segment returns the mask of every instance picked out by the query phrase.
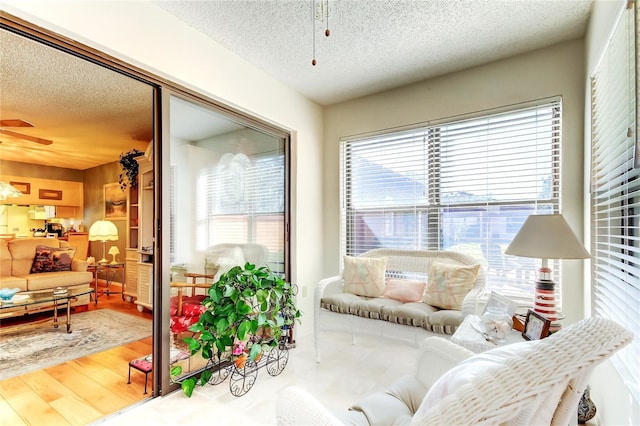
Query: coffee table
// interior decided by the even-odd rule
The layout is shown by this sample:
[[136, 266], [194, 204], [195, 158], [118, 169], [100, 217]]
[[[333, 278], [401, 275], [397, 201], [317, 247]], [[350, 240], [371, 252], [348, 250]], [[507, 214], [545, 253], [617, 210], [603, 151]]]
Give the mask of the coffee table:
[[13, 300], [2, 300], [0, 304], [0, 317], [2, 316], [1, 311], [11, 308], [24, 307], [24, 313], [28, 314], [42, 309], [42, 303], [53, 303], [53, 324], [54, 328], [58, 328], [58, 308], [66, 305], [66, 329], [67, 333], [71, 333], [71, 327], [70, 314], [71, 302], [75, 301], [80, 296], [92, 293], [94, 290], [90, 288], [84, 288], [80, 289], [66, 289], [65, 293], [52, 290], [48, 290], [25, 292], [21, 292], [14, 295]]

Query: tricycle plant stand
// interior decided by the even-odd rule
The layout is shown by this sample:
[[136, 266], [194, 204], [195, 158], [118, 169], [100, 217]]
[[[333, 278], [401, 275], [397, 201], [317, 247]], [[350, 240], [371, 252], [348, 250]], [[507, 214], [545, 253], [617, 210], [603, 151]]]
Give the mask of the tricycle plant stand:
[[229, 377], [229, 387], [230, 391], [234, 396], [239, 397], [247, 393], [253, 386], [257, 378], [258, 370], [264, 367], [270, 376], [277, 376], [283, 371], [288, 362], [289, 354], [287, 346], [283, 343], [276, 346], [270, 347], [267, 353], [263, 355], [258, 359], [254, 361], [247, 359], [241, 367], [236, 363], [230, 360], [223, 361], [219, 363], [215, 363], [211, 359], [209, 362], [211, 368], [217, 367], [209, 380], [209, 384], [216, 385], [221, 383]]
[[[258, 268], [247, 262], [244, 267], [237, 266], [221, 275], [218, 281], [212, 284], [202, 304], [206, 309], [188, 330], [194, 333], [192, 337], [183, 338], [191, 355], [200, 354], [208, 363], [198, 377], [192, 376], [178, 380], [186, 395], [190, 398], [196, 385], [218, 384], [230, 376], [230, 389], [233, 395], [242, 396], [252, 388], [260, 368], [265, 367], [270, 375], [275, 376], [282, 372], [288, 361], [288, 348], [296, 346], [293, 337], [293, 324], [301, 316], [293, 301], [298, 287], [286, 282], [266, 266]], [[183, 371], [179, 365], [171, 369], [171, 377], [179, 377]]]

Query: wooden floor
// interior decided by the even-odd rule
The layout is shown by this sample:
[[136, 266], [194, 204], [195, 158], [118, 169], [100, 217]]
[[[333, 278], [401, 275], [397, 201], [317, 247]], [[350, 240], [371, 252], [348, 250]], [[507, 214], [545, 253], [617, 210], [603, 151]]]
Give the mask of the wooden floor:
[[[59, 365], [0, 381], [0, 425], [45, 425], [49, 426], [68, 425], [85, 425], [147, 398], [151, 395], [144, 395], [144, 374], [132, 369], [131, 384], [127, 384], [129, 360], [152, 353], [152, 337], [77, 359]], [[142, 313], [138, 312], [135, 304], [122, 301], [119, 295], [100, 296], [97, 307], [91, 302], [89, 310], [109, 308], [118, 311], [142, 317], [151, 320], [151, 312], [146, 310]], [[22, 322], [25, 320], [2, 320], [2, 327]], [[151, 385], [152, 377], [149, 373], [149, 390]]]

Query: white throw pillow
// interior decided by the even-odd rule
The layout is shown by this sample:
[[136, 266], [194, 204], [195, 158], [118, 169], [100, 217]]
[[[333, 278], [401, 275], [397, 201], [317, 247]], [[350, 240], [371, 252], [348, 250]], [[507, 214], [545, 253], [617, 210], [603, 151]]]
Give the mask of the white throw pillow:
[[367, 297], [378, 297], [382, 296], [385, 286], [385, 277], [387, 257], [376, 258], [344, 256], [344, 270], [343, 274], [344, 280], [344, 292]]

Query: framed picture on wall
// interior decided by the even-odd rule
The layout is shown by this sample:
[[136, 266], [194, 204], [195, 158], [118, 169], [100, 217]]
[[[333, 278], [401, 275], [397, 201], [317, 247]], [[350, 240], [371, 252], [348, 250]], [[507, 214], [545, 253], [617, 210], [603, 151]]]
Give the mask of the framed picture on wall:
[[127, 216], [127, 193], [121, 189], [119, 183], [104, 184], [104, 218], [108, 220], [124, 220]]

